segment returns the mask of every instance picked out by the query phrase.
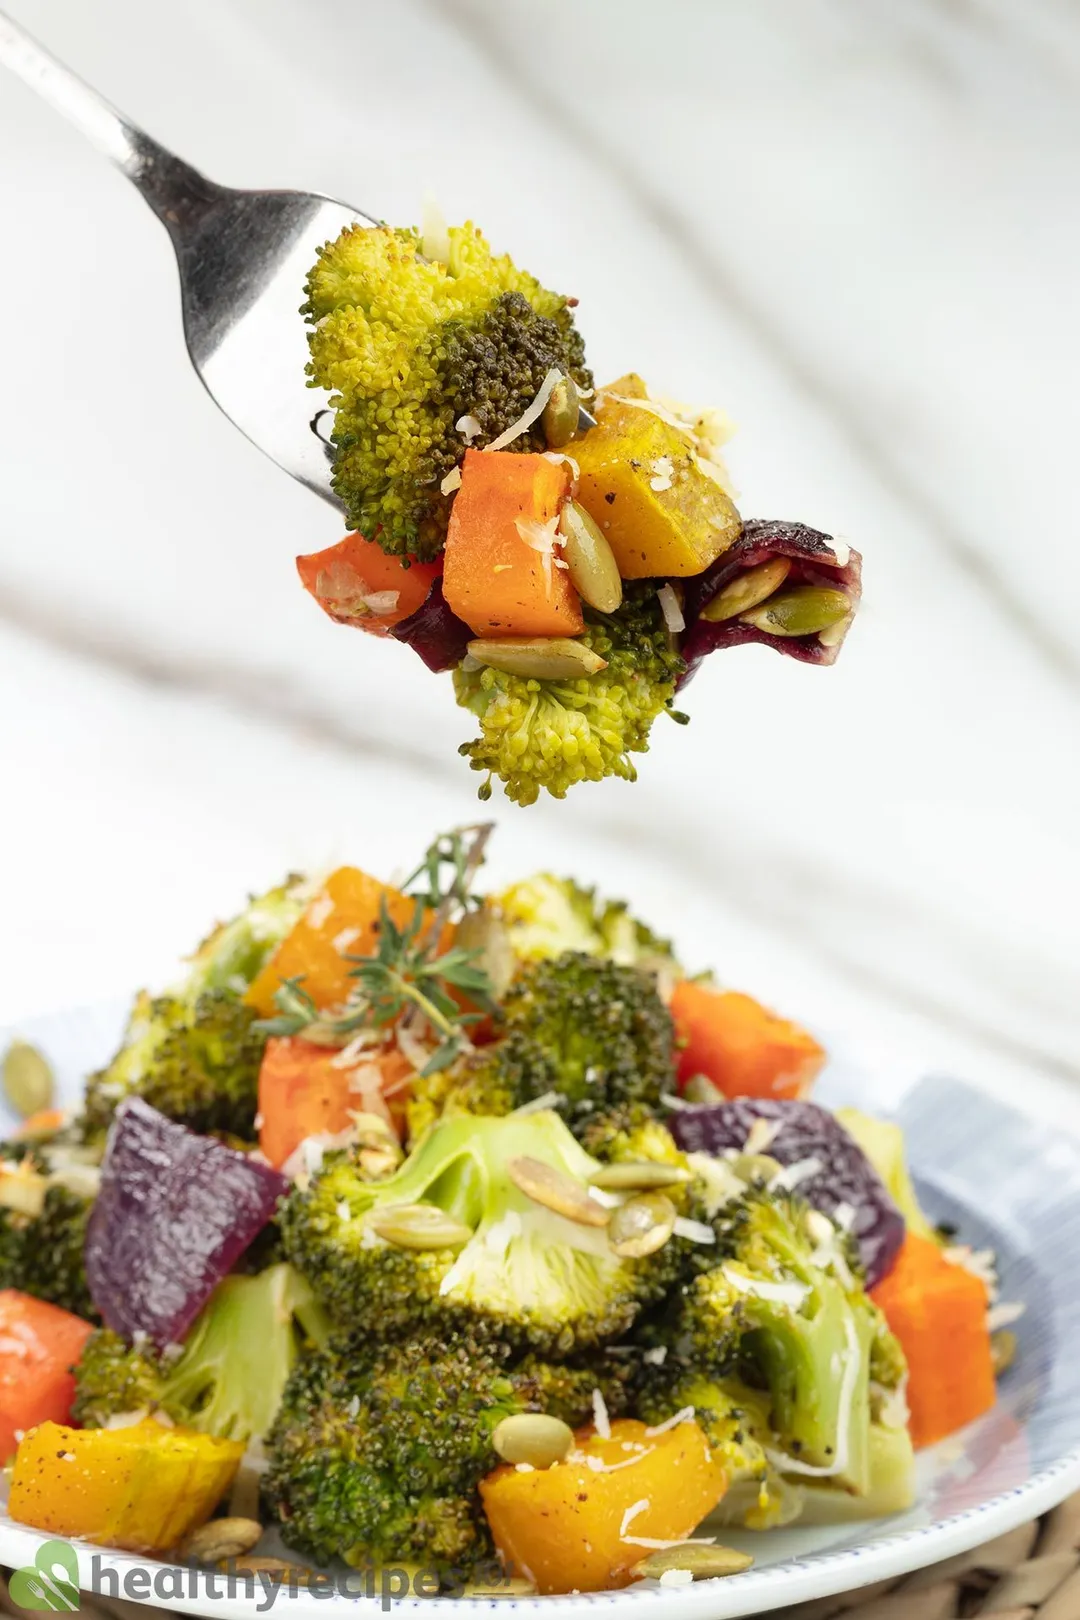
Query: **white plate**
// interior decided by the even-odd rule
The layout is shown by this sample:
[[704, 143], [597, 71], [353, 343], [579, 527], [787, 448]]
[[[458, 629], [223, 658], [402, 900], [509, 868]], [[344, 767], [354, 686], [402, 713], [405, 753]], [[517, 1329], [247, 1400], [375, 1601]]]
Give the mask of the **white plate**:
[[[901, 1575], [972, 1548], [1049, 1509], [1080, 1486], [1080, 1360], [1072, 1351], [1080, 1336], [1080, 1292], [1076, 1287], [1080, 1234], [1080, 1143], [959, 1082], [871, 1070], [848, 1056], [831, 1062], [817, 1094], [831, 1106], [851, 1102], [901, 1120], [923, 1199], [932, 1216], [957, 1222], [968, 1242], [993, 1244], [999, 1255], [1003, 1297], [1028, 1306], [1016, 1328], [1020, 1352], [992, 1412], [959, 1435], [919, 1457], [919, 1499], [913, 1511], [887, 1520], [762, 1533], [724, 1531], [724, 1540], [754, 1552], [755, 1567], [742, 1575], [676, 1589], [642, 1584], [621, 1592], [563, 1598], [446, 1600], [463, 1616], [537, 1610], [556, 1617], [603, 1610], [615, 1620], [732, 1620]], [[81, 1586], [119, 1594], [184, 1612], [233, 1620], [268, 1610], [267, 1593], [212, 1593], [206, 1575], [74, 1543]], [[63, 1101], [76, 1102], [83, 1075], [109, 1058], [122, 1023], [120, 1008], [75, 1011], [22, 1026], [20, 1033], [41, 1044], [57, 1067]], [[320, 1597], [284, 1589], [271, 1605], [298, 1620], [329, 1620], [334, 1614], [379, 1613], [380, 1599], [333, 1592]], [[15, 1568], [30, 1566], [49, 1539], [0, 1515], [0, 1562]], [[394, 1610], [428, 1608], [431, 1598], [393, 1599]]]

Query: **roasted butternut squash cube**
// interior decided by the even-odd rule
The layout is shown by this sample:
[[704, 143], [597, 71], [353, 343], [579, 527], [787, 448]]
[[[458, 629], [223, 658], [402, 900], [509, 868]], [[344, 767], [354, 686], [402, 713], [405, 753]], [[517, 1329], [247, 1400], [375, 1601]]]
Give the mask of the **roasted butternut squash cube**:
[[610, 543], [623, 578], [687, 577], [699, 574], [739, 536], [741, 524], [735, 505], [715, 477], [703, 465], [690, 436], [666, 419], [666, 410], [648, 400], [639, 378], [629, 376], [597, 396], [597, 425], [567, 448], [581, 470], [577, 498], [598, 524]]

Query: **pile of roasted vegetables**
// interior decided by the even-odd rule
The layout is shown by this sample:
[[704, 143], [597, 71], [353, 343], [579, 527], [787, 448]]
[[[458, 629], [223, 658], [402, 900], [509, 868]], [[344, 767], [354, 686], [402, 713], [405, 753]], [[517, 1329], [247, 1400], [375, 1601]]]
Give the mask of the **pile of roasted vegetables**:
[[477, 229], [433, 223], [422, 232], [354, 226], [325, 246], [307, 284], [311, 384], [331, 391], [333, 484], [356, 531], [322, 552], [296, 559], [304, 586], [334, 620], [409, 644], [433, 672], [452, 671], [457, 701], [478, 719], [481, 735], [460, 750], [483, 775], [482, 798], [496, 776], [514, 801], [532, 804], [543, 789], [560, 798], [577, 782], [636, 775], [631, 755], [647, 749], [651, 725], [662, 712], [683, 721], [674, 700], [707, 653], [756, 641], [808, 663], [833, 663], [859, 603], [861, 559], [848, 545], [802, 524], [741, 520], [720, 453], [730, 430], [724, 417], [658, 396], [634, 373], [596, 389], [568, 301], [491, 251]]
[[992, 1335], [993, 1267], [932, 1228], [917, 1205], [898, 1127], [808, 1100], [825, 1053], [812, 1036], [742, 993], [686, 971], [672, 947], [620, 904], [546, 873], [490, 894], [476, 883], [490, 829], [481, 825], [438, 838], [409, 878], [389, 885], [351, 866], [272, 890], [207, 939], [169, 992], [137, 998], [121, 1049], [87, 1084], [83, 1110], [69, 1119], [52, 1109], [42, 1057], [23, 1045], [7, 1055], [8, 1093], [29, 1116], [0, 1159], [0, 1451], [11, 1466], [10, 1515], [54, 1535], [211, 1562], [251, 1551], [273, 1529], [301, 1572], [329, 1564], [421, 1570], [445, 1593], [481, 1589], [496, 1578], [544, 1594], [738, 1574], [751, 1557], [724, 1545], [724, 1528], [892, 1514], [913, 1502], [913, 1447], [933, 1443], [989, 1408], [1006, 1342]]

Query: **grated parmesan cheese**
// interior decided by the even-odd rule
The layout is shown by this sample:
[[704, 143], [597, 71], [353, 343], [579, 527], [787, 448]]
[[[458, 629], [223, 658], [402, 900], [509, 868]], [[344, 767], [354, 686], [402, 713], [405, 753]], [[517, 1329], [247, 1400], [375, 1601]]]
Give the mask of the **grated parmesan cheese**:
[[676, 635], [685, 629], [686, 623], [679, 601], [674, 589], [670, 583], [666, 583], [657, 592], [667, 630]]
[[472, 441], [482, 432], [482, 425], [476, 416], [469, 414], [465, 414], [460, 417], [455, 424], [456, 429], [464, 436], [467, 445], [471, 445]]
[[445, 475], [440, 484], [441, 494], [448, 495], [454, 493], [461, 485], [462, 479], [460, 467], [455, 466]]
[[675, 1413], [661, 1424], [645, 1428], [646, 1437], [652, 1438], [659, 1437], [685, 1422], [693, 1421], [696, 1409], [692, 1406], [686, 1406]]
[[674, 1234], [691, 1242], [706, 1245], [713, 1245], [716, 1241], [716, 1235], [712, 1227], [703, 1222], [680, 1216], [675, 1219], [673, 1226]]
[[503, 433], [484, 447], [485, 452], [493, 452], [503, 449], [527, 431], [542, 414], [554, 389], [563, 374], [556, 368], [551, 368], [546, 375], [536, 396], [518, 420], [505, 429]]
[[598, 1437], [608, 1441], [611, 1437], [611, 1428], [608, 1410], [602, 1394], [599, 1388], [594, 1388], [592, 1395], [592, 1404], [594, 1416], [594, 1424]]

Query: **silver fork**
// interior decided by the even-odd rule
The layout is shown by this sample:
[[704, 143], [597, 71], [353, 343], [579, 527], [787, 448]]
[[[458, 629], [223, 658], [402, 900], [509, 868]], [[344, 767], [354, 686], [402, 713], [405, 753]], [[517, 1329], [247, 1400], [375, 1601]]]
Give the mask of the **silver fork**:
[[305, 335], [298, 311], [304, 280], [319, 247], [352, 222], [375, 223], [366, 216], [321, 194], [287, 191], [245, 191], [218, 185], [167, 150], [115, 109], [4, 14], [0, 12], [0, 61], [54, 106], [130, 179], [169, 232], [178, 263], [185, 340], [192, 363], [211, 397], [247, 438], [298, 481], [337, 506], [325, 446], [312, 429], [326, 395], [304, 387]]

